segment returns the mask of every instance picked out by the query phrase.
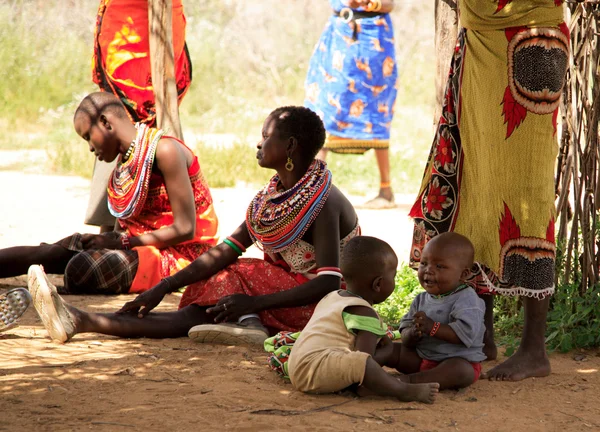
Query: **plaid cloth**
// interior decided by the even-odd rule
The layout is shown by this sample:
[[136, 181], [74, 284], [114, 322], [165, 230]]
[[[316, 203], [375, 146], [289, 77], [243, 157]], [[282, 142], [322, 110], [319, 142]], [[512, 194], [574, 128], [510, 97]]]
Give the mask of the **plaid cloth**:
[[[104, 294], [121, 294], [128, 293], [138, 268], [139, 259], [136, 250], [113, 250], [109, 249], [87, 250], [82, 250], [81, 235], [77, 233], [56, 243], [78, 253], [69, 262], [65, 270], [65, 286], [60, 293], [67, 294], [87, 293]], [[121, 234], [110, 232], [101, 235], [112, 236], [118, 236]]]

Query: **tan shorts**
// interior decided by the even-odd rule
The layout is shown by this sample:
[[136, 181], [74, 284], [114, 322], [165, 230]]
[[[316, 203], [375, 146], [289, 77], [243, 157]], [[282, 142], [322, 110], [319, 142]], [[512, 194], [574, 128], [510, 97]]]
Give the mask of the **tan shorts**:
[[291, 382], [297, 390], [309, 393], [329, 393], [342, 390], [355, 383], [362, 384], [365, 373], [367, 360], [371, 356], [364, 352], [339, 349], [326, 349], [308, 355], [298, 361], [292, 361], [291, 357], [288, 371]]

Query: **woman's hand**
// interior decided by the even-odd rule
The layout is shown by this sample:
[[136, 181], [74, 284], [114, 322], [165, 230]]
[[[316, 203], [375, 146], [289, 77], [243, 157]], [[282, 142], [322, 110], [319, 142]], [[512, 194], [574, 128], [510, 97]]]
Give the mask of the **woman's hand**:
[[143, 318], [152, 310], [161, 303], [165, 295], [169, 292], [165, 283], [161, 281], [161, 282], [150, 289], [138, 295], [135, 299], [124, 304], [122, 308], [115, 313], [122, 314], [128, 313], [133, 314], [137, 314], [138, 318]]
[[82, 245], [82, 249], [86, 250], [95, 249], [122, 249], [122, 244], [119, 235], [103, 235], [87, 234], [83, 234], [81, 240]]
[[214, 319], [215, 322], [236, 322], [240, 316], [257, 312], [260, 310], [258, 306], [256, 298], [245, 294], [235, 294], [233, 295], [227, 296], [220, 299], [215, 306], [207, 309], [207, 313], [217, 315]]

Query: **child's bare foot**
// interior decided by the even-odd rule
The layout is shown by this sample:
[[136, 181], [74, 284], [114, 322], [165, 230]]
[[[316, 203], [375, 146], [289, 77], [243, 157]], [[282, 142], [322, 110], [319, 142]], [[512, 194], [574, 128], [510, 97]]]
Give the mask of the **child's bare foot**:
[[412, 384], [406, 383], [401, 379], [399, 380], [403, 382], [402, 390], [397, 396], [399, 400], [406, 402], [413, 401], [417, 401], [430, 404], [434, 402], [439, 392], [440, 385], [436, 383]]

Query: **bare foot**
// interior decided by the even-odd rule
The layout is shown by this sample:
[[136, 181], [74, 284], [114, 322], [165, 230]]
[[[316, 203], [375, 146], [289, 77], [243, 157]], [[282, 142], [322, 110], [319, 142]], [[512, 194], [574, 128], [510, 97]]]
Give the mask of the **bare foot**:
[[520, 347], [517, 352], [507, 360], [482, 375], [482, 378], [491, 380], [504, 381], [519, 381], [531, 377], [544, 377], [549, 375], [551, 371], [551, 367], [547, 356], [545, 350], [540, 352], [534, 352], [530, 350], [522, 350]]
[[403, 389], [399, 395], [398, 394], [398, 399], [405, 402], [417, 401], [430, 404], [434, 402], [439, 392], [439, 383], [411, 384], [407, 384], [403, 382]]

